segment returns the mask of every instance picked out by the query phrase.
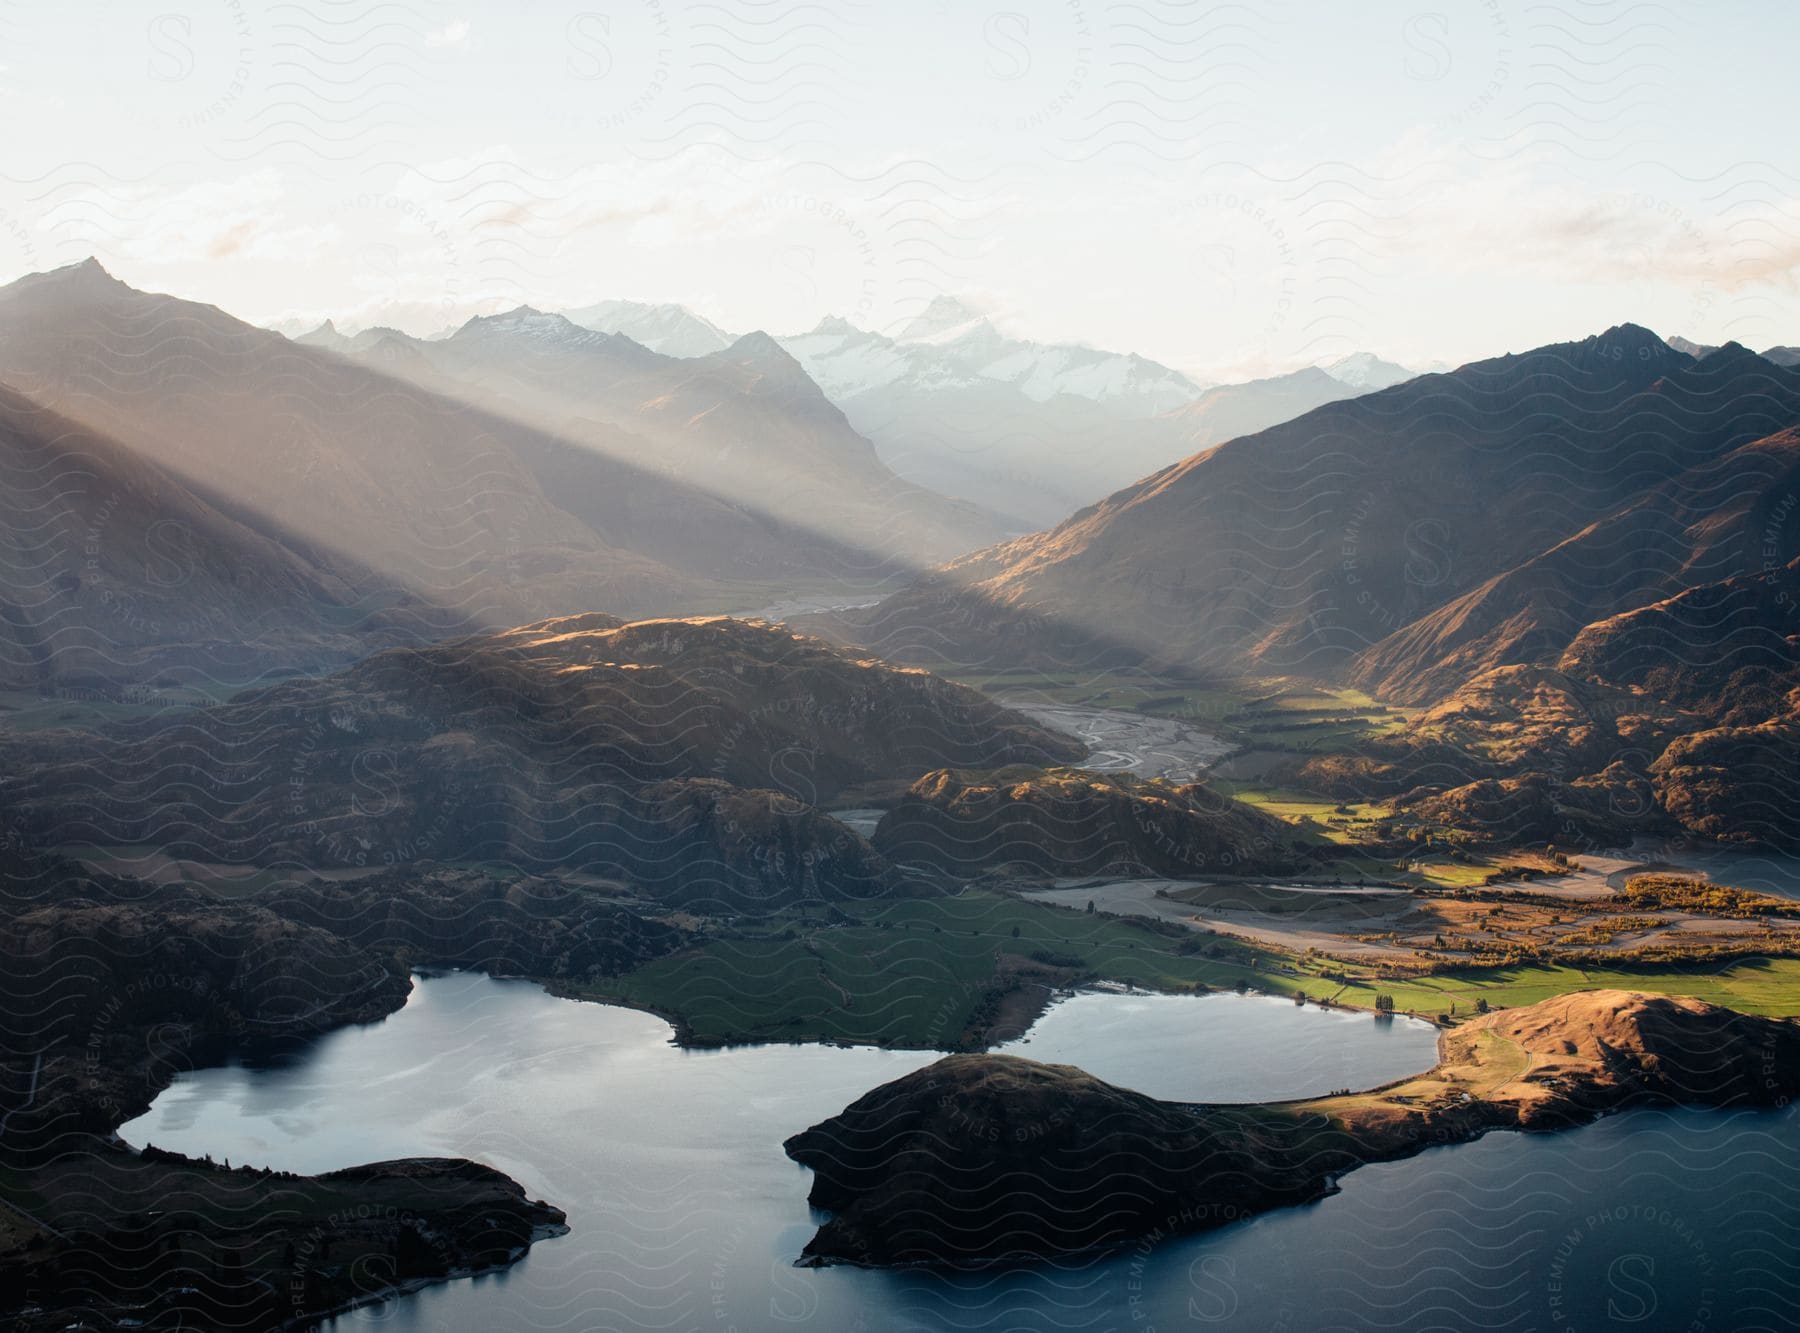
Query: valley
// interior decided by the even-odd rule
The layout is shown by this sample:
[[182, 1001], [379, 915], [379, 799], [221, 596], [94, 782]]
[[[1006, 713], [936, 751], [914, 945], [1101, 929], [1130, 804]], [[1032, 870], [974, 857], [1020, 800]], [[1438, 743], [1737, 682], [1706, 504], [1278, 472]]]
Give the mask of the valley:
[[925, 5], [877, 0], [107, 5], [0, 0], [0, 104], [14, 128], [0, 172], [0, 1328], [25, 1333], [1598, 1333], [1800, 1329], [1800, 211], [1783, 111], [1800, 9], [1628, 3]]
[[[470, 986], [469, 1032], [528, 984], [541, 1021], [631, 1033], [638, 1060], [835, 1062], [806, 1105], [819, 1117], [939, 1071], [961, 1116], [1029, 1117], [1051, 1135], [1115, 1112], [1158, 1128], [1160, 1170], [1193, 1175], [1201, 1228], [1325, 1196], [1338, 1176], [1497, 1128], [1539, 1128], [1634, 1105], [1760, 1105], [1726, 1064], [1663, 1078], [1692, 1025], [1742, 1034], [1788, 1079], [1800, 985], [1793, 804], [1798, 549], [1781, 514], [1800, 399], [1795, 370], [1732, 346], [1699, 360], [1635, 326], [1421, 378], [1367, 367], [1264, 426], [1257, 393], [1187, 392], [1165, 367], [1005, 339], [967, 320], [892, 341], [883, 356], [980, 376], [1055, 413], [1065, 392], [979, 370], [1026, 357], [1080, 398], [1129, 363], [1139, 420], [1243, 420], [1244, 429], [1022, 538], [1008, 516], [912, 480], [808, 374], [852, 328], [781, 341], [754, 333], [684, 357], [527, 307], [472, 319], [442, 339], [322, 329], [293, 341], [78, 265], [0, 288], [1, 477], [40, 536], [16, 545], [0, 714], [8, 955], [3, 1270], [27, 1292], [26, 1323], [215, 1321], [233, 1304], [260, 1328], [393, 1301], [417, 1313], [475, 1272], [531, 1272], [577, 1228], [585, 1148], [554, 1173], [471, 1102], [452, 1135], [391, 1125], [377, 1163], [353, 1137], [291, 1168], [175, 1134], [183, 1149], [120, 1133], [216, 1078], [263, 1075], [414, 1021], [415, 1004]], [[993, 1256], [934, 1214], [923, 1251], [891, 1229], [933, 1167], [867, 1191], [801, 1135], [816, 1203], [837, 1215], [808, 1243], [797, 1194], [745, 1244], [809, 1262], [954, 1264]], [[1156, 1081], [1159, 1046], [1235, 1051], [1234, 1087], [1255, 1087], [1247, 1054], [1272, 1014], [1372, 1043], [1338, 1082], [1162, 1101], [1026, 1055], [1066, 1039], [1085, 1067], [1135, 1051], [1120, 1077]], [[1077, 1220], [1019, 1251], [1041, 1258], [1191, 1230], [1165, 1196], [1124, 1231], [1099, 1224], [1121, 1179], [1085, 1179]], [[1552, 1076], [1554, 1047], [1622, 1022], [1644, 1051], [1630, 1078], [1593, 1061]], [[491, 1050], [438, 1052], [533, 1081], [534, 1039], [512, 1030]], [[1438, 1041], [1437, 1070], [1374, 1059], [1395, 1031]], [[268, 476], [244, 440], [280, 430], [287, 477]], [[685, 348], [707, 330], [609, 307]], [[1581, 445], [1541, 477], [1546, 431]], [[174, 1288], [153, 1259], [168, 1251], [199, 1275]], [[1544, 415], [1571, 383], [1582, 405], [1553, 429]], [[496, 1075], [471, 1075], [496, 1106], [516, 1094]], [[801, 1126], [758, 1119], [764, 1152]], [[383, 527], [378, 509], [404, 495], [412, 521]], [[142, 363], [101, 356], [118, 339], [145, 347]]]

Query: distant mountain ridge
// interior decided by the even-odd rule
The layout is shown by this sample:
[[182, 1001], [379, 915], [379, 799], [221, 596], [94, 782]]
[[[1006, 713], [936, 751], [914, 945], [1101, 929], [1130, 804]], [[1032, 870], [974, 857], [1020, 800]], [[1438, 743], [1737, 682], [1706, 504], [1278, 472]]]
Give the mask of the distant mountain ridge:
[[[1402, 382], [1413, 372], [1365, 352], [1346, 356], [1322, 368], [1233, 385], [1211, 386], [1149, 358], [1071, 343], [1040, 343], [1004, 335], [990, 318], [951, 295], [939, 295], [892, 335], [872, 332], [830, 315], [806, 333], [774, 337], [875, 449], [880, 462], [908, 483], [981, 507], [1017, 531], [1058, 520], [1136, 478], [1207, 444], [1276, 424], [1313, 405]], [[683, 305], [612, 300], [563, 311], [558, 317], [590, 332], [621, 336], [664, 356], [692, 360], [726, 351], [739, 339]], [[413, 375], [427, 374], [429, 343], [450, 342], [466, 325], [423, 340], [372, 328], [346, 338], [329, 321], [296, 340], [349, 355], [385, 354]], [[1179, 415], [1210, 391], [1222, 393], [1215, 426]]]
[[[578, 475], [584, 454], [617, 465], [627, 462], [707, 493], [712, 504], [738, 507], [742, 520], [787, 532], [793, 567], [857, 568], [872, 576], [888, 566], [930, 564], [992, 540], [1004, 530], [999, 520], [971, 503], [952, 500], [895, 476], [777, 339], [755, 331], [703, 356], [682, 358], [655, 352], [626, 335], [585, 329], [563, 315], [525, 307], [470, 319], [449, 338], [429, 342], [393, 332], [372, 343], [338, 345], [338, 354], [380, 365], [412, 383], [513, 419], [565, 441], [563, 450], [535, 450], [527, 461], [560, 504], [596, 521], [610, 499]], [[678, 527], [666, 539], [681, 542]]]
[[[1776, 345], [1765, 349], [1760, 355], [1766, 360], [1784, 367], [1800, 366], [1800, 347]], [[1679, 336], [1673, 336], [1666, 340], [1669, 346], [1693, 356], [1697, 359], [1703, 359], [1720, 350], [1721, 345], [1704, 345]]]
[[[1197, 454], [1120, 491], [1055, 528], [964, 558], [875, 610], [867, 620], [872, 640], [905, 652], [908, 640], [981, 661], [1029, 644], [1070, 662], [1116, 655], [1205, 668], [1233, 665], [1350, 678], [1399, 698], [1428, 697], [1485, 666], [1555, 655], [1587, 621], [1677, 591], [1682, 577], [1720, 575], [1766, 557], [1750, 537], [1790, 475], [1777, 449], [1752, 443], [1800, 420], [1800, 374], [1733, 347], [1698, 362], [1630, 324], [1599, 336], [1472, 364], [1311, 411], [1293, 421]], [[1691, 533], [1668, 544], [1670, 564], [1632, 563], [1651, 522]], [[1570, 541], [1562, 584], [1552, 593], [1540, 580]], [[1793, 524], [1773, 528], [1776, 559], [1796, 540]], [[1739, 512], [1731, 542], [1717, 519]]]
[[[952, 296], [940, 295], [892, 335], [865, 330], [832, 315], [805, 333], [776, 337], [896, 473], [934, 491], [975, 502], [1013, 518], [1017, 528], [1052, 522], [1201, 447], [1279, 423], [1314, 406], [1405, 381], [1414, 373], [1366, 352], [1343, 357], [1325, 367], [1238, 384], [1211, 386], [1149, 358], [1069, 343], [1042, 343], [1009, 337], [981, 312]], [[575, 323], [603, 331], [651, 330], [647, 343], [671, 354], [674, 344], [655, 341], [655, 330], [701, 324], [710, 332], [690, 345], [715, 352], [729, 336], [680, 306], [644, 306], [615, 302], [567, 314]]]
[[1390, 387], [1416, 377], [1421, 373], [1366, 352], [1359, 352], [1340, 358], [1322, 367], [1326, 373], [1348, 385], [1372, 390]]
[[[378, 369], [248, 325], [211, 306], [132, 289], [91, 260], [0, 287], [0, 378], [47, 410], [109, 438], [189, 491], [202, 489], [213, 508], [342, 585], [341, 600], [367, 608], [396, 607], [428, 633], [455, 632], [483, 622], [556, 609], [574, 595], [628, 607], [666, 606], [696, 584], [696, 577], [614, 544], [549, 500], [515, 454], [531, 432], [420, 390]], [[295, 601], [284, 608], [296, 629], [311, 624], [315, 611]], [[370, 346], [387, 346], [399, 334], [371, 337]], [[521, 535], [531, 534], [530, 555], [521, 551]]]
[[[629, 615], [686, 610], [798, 581], [850, 579], [858, 585], [991, 541], [999, 526], [975, 511], [899, 483], [772, 339], [753, 336], [707, 358], [685, 362], [528, 308], [476, 321], [439, 343], [378, 327], [347, 337], [328, 322], [294, 340], [248, 325], [211, 306], [129, 288], [91, 260], [0, 287], [0, 382], [11, 392], [0, 452], [21, 460], [5, 498], [39, 533], [17, 554], [6, 650], [16, 680], [42, 682], [50, 653], [58, 679], [140, 679], [173, 662], [241, 680], [274, 663], [303, 668], [334, 664], [387, 643], [428, 640], [598, 604]], [[105, 537], [139, 561], [136, 574], [107, 547], [90, 571], [73, 533], [93, 527], [115, 492]], [[46, 617], [91, 630], [80, 653]], [[179, 589], [159, 589], [143, 568], [186, 581]], [[110, 609], [87, 605], [103, 585], [116, 600]], [[516, 410], [540, 393], [553, 411]], [[37, 472], [69, 481], [46, 491]], [[552, 391], [579, 381], [566, 402]]]
[[561, 312], [573, 323], [599, 332], [623, 334], [651, 350], [673, 357], [697, 357], [724, 350], [734, 339], [710, 321], [681, 305], [653, 304], [622, 300], [607, 300], [596, 304]]

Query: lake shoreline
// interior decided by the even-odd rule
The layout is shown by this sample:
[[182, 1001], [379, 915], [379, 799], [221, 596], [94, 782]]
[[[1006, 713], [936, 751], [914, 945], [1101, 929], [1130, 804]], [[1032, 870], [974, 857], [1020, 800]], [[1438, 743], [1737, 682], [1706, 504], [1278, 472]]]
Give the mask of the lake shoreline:
[[[1439, 1061], [1428, 1072], [1365, 1091], [1279, 1101], [1216, 1103], [1159, 1099], [1101, 1080], [1078, 1068], [1006, 1055], [952, 1056], [867, 1092], [843, 1111], [787, 1139], [785, 1152], [815, 1174], [808, 1203], [830, 1215], [802, 1252], [803, 1266], [914, 1267], [1060, 1259], [1162, 1233], [1178, 1217], [1183, 1231], [1202, 1231], [1330, 1196], [1356, 1168], [1413, 1157], [1430, 1147], [1470, 1142], [1496, 1131], [1561, 1132], [1635, 1106], [1784, 1107], [1800, 1087], [1800, 1023], [1747, 1016], [1701, 1002], [1623, 991], [1593, 991], [1491, 1014], [1439, 1038]], [[1047, 1197], [1059, 1200], [1056, 1210], [1033, 1207]]]

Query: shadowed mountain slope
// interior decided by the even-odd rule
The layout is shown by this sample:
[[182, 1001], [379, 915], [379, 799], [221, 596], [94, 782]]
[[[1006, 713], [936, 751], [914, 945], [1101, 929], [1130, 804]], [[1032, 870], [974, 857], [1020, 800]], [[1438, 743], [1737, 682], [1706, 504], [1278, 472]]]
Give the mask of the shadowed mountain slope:
[[357, 607], [351, 586], [332, 565], [321, 565], [222, 511], [205, 496], [109, 437], [77, 424], [0, 384], [0, 673], [0, 686], [43, 690], [109, 688], [115, 682], [192, 676], [242, 678], [274, 665], [290, 668], [342, 663], [373, 639], [401, 637], [406, 609]]
[[864, 840], [812, 807], [848, 787], [876, 780], [908, 781], [931, 767], [1068, 760], [1081, 748], [959, 685], [840, 652], [775, 627], [720, 618], [629, 623], [589, 614], [417, 649], [389, 649], [335, 675], [251, 692], [205, 712], [83, 736], [49, 734], [18, 739], [8, 748], [18, 822], [42, 843], [151, 844], [205, 860], [343, 868], [428, 858], [584, 866], [686, 902], [745, 903], [892, 891], [896, 877]]
[[[1384, 697], [1409, 702], [1439, 696], [1473, 672], [1502, 663], [1555, 662], [1585, 625], [1676, 594], [1689, 586], [1759, 573], [1800, 555], [1800, 431], [1787, 429], [1708, 458], [1661, 485], [1630, 497], [1574, 534], [1419, 618], [1359, 655], [1349, 679]], [[1800, 413], [1800, 399], [1785, 382], [1766, 386], [1755, 370], [1720, 391], [1732, 395], [1748, 429]]]
[[[1722, 575], [1758, 509], [1788, 478], [1784, 445], [1727, 456], [1800, 420], [1800, 375], [1733, 348], [1698, 362], [1629, 324], [1593, 338], [1477, 363], [1320, 408], [1284, 425], [1228, 443], [1150, 476], [1050, 530], [961, 559], [863, 616], [863, 638], [895, 658], [981, 662], [1029, 655], [1073, 665], [1123, 659], [1187, 668], [1267, 669], [1331, 677], [1357, 673], [1388, 688], [1442, 689], [1431, 670], [1466, 647], [1452, 674], [1560, 650], [1588, 620], [1673, 591], [1679, 568], [1621, 569], [1621, 559], [1586, 559], [1587, 582], [1569, 593], [1554, 629], [1508, 608], [1531, 604], [1530, 574], [1483, 589], [1590, 529], [1615, 553], [1628, 549], [1633, 522], [1689, 532], [1674, 561]], [[1492, 605], [1427, 620], [1464, 597]], [[1712, 526], [1735, 506], [1741, 517], [1729, 535]], [[1740, 488], [1753, 477], [1762, 491], [1746, 496]]]
[[494, 621], [510, 623], [595, 602], [627, 609], [668, 605], [695, 580], [605, 537], [549, 500], [516, 453], [535, 433], [334, 355], [249, 326], [210, 306], [133, 290], [91, 262], [25, 278], [0, 290], [0, 376], [43, 405], [108, 434], [187, 486], [199, 485], [235, 519], [329, 569], [371, 603], [411, 598], [440, 606], [444, 631]]
[[[655, 376], [686, 365], [606, 334], [581, 334], [610, 348], [630, 382], [617, 386], [643, 436], [589, 417], [571, 433], [546, 428], [496, 392], [472, 405], [439, 361], [485, 365], [511, 386], [561, 382], [570, 366], [564, 353], [538, 358], [530, 328], [480, 321], [446, 343], [426, 343], [380, 328], [346, 339], [325, 327], [299, 343], [243, 323], [213, 307], [131, 289], [90, 261], [0, 288], [0, 378], [39, 403], [116, 441], [235, 520], [345, 585], [344, 600], [365, 608], [406, 607], [425, 638], [604, 605], [633, 615], [719, 600], [723, 587], [894, 569], [895, 553], [819, 532], [813, 513], [837, 514], [843, 488], [795, 492], [788, 510], [769, 504], [770, 458], [787, 450], [791, 472], [810, 475], [833, 450], [873, 481], [853, 522], [872, 532], [906, 526], [908, 496], [881, 492], [885, 471], [786, 356], [766, 338], [707, 359], [704, 385]], [[928, 555], [938, 560], [990, 535], [977, 521], [968, 534], [937, 533]], [[720, 459], [740, 458], [737, 478]], [[927, 510], [944, 502], [912, 495]]]
[[1786, 848], [1800, 843], [1800, 560], [1780, 568], [1695, 586], [1667, 599], [1596, 621], [1579, 630], [1555, 666], [1506, 665], [1481, 671], [1396, 733], [1366, 741], [1359, 754], [1311, 760], [1302, 772], [1327, 791], [1397, 797], [1414, 814], [1496, 840], [1552, 841], [1560, 845], [1619, 845], [1641, 835], [1673, 834]]

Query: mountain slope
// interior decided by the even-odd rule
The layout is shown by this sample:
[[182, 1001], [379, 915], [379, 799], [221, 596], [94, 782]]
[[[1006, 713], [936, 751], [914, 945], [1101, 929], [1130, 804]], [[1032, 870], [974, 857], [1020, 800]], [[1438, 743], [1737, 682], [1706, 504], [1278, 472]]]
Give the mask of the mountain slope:
[[[329, 571], [371, 605], [404, 602], [437, 609], [438, 633], [490, 621], [509, 623], [576, 605], [606, 604], [628, 610], [665, 605], [694, 586], [694, 577], [610, 541], [548, 499], [517, 453], [544, 440], [540, 433], [427, 392], [374, 367], [256, 329], [210, 306], [133, 290], [91, 262], [25, 278], [0, 290], [0, 378], [64, 415], [111, 436], [186, 485], [201, 485], [233, 518]], [[643, 489], [642, 473], [620, 465], [616, 480], [622, 490]]]
[[608, 300], [589, 306], [561, 312], [571, 322], [596, 332], [621, 334], [652, 350], [671, 357], [690, 358], [725, 350], [734, 339], [709, 321], [680, 305], [648, 304], [622, 300]]
[[[952, 501], [896, 478], [793, 359], [765, 334], [752, 333], [709, 355], [685, 359], [661, 355], [624, 336], [583, 329], [564, 317], [523, 307], [504, 314], [473, 319], [448, 340], [404, 340], [405, 363], [389, 360], [397, 375], [556, 435], [603, 463], [628, 459], [742, 512], [746, 522], [782, 530], [790, 551], [817, 549], [794, 563], [875, 570], [894, 563], [936, 562], [993, 539], [1000, 525], [972, 505]], [[564, 459], [552, 488], [555, 494], [587, 495], [571, 459]], [[345, 352], [373, 359], [402, 334], [378, 344]]]
[[[1532, 624], [1507, 628], [1508, 608], [1529, 601], [1529, 572], [1482, 616], [1449, 614], [1408, 641], [1409, 628], [1607, 519], [1616, 550], [1625, 552], [1637, 498], [1661, 515], [1650, 526], [1697, 525], [1687, 546], [1711, 574], [1728, 568], [1728, 546], [1710, 524], [1721, 510], [1720, 479], [1706, 470], [1733, 450], [1800, 420], [1800, 376], [1734, 348], [1699, 363], [1629, 324], [1585, 340], [1494, 359], [1325, 407], [1257, 435], [1238, 439], [1162, 470], [1051, 530], [967, 557], [889, 600], [865, 619], [864, 635], [890, 655], [980, 661], [1031, 652], [1077, 664], [1118, 657], [1195, 668], [1273, 669], [1327, 676], [1351, 673], [1367, 654], [1369, 680], [1417, 679], [1428, 694], [1427, 659], [1501, 628], [1490, 647], [1455, 665], [1463, 673], [1519, 654], [1552, 656], [1596, 613], [1623, 609], [1613, 598], [1665, 595], [1609, 561], [1567, 571], [1586, 592], [1555, 631], [1535, 637]], [[1786, 475], [1780, 448], [1735, 464], [1767, 481]], [[1695, 512], [1680, 520], [1678, 494], [1686, 494]]]
[[1357, 383], [1316, 368], [1307, 368], [1284, 375], [1214, 387], [1190, 404], [1162, 419], [1190, 453], [1245, 435], [1253, 434], [1291, 420], [1322, 405], [1356, 397], [1382, 385]]
[[[1588, 624], [1673, 595], [1685, 588], [1763, 570], [1800, 552], [1800, 518], [1791, 499], [1800, 483], [1800, 431], [1786, 430], [1709, 458], [1660, 486], [1634, 496], [1561, 542], [1489, 579], [1362, 652], [1349, 679], [1377, 694], [1406, 703], [1441, 695], [1472, 673], [1503, 663], [1554, 662]], [[1777, 405], [1786, 400], [1800, 416], [1800, 391], [1753, 369], [1716, 389], [1748, 429], [1757, 428], [1759, 400], [1770, 413], [1761, 423], [1796, 418]]]
[[246, 693], [205, 712], [112, 727], [92, 736], [14, 739], [5, 754], [18, 823], [44, 842], [144, 843], [203, 859], [326, 868], [441, 858], [584, 866], [688, 903], [790, 901], [795, 895], [886, 893], [895, 883], [890, 867], [859, 837], [812, 807], [850, 787], [880, 779], [903, 782], [944, 763], [975, 766], [1074, 759], [1082, 749], [961, 686], [831, 649], [777, 627], [720, 618], [634, 622], [595, 613], [372, 656], [338, 673]]
[[1180, 373], [1146, 358], [1071, 345], [1048, 345], [1008, 338], [983, 317], [950, 298], [940, 297], [895, 337], [864, 331], [839, 318], [827, 318], [811, 331], [778, 339], [897, 473], [924, 486], [999, 509], [1026, 525], [1050, 522], [1180, 454], [1168, 431], [1144, 424], [1157, 415], [1190, 402], [1202, 387]]
[[272, 664], [294, 667], [340, 662], [353, 655], [360, 641], [352, 626], [379, 634], [382, 619], [357, 612], [350, 588], [337, 574], [230, 517], [196, 492], [110, 438], [76, 424], [0, 384], [0, 683], [9, 688], [82, 689], [176, 673], [239, 680]]
[[1584, 625], [1554, 662], [1498, 665], [1478, 671], [1397, 732], [1366, 739], [1355, 754], [1320, 757], [1302, 766], [1301, 780], [1333, 795], [1390, 798], [1413, 819], [1454, 828], [1495, 844], [1550, 841], [1560, 846], [1622, 846], [1635, 838], [1673, 835], [1790, 848], [1800, 842], [1800, 628], [1794, 609], [1800, 592], [1800, 557], [1786, 565], [1685, 588], [1673, 596]]

